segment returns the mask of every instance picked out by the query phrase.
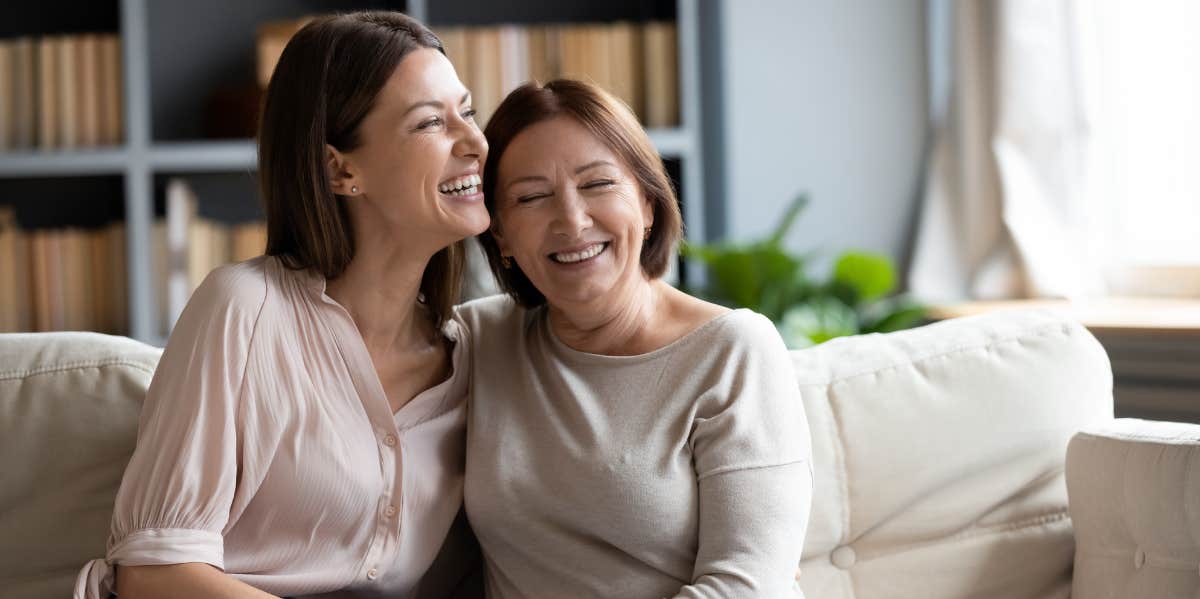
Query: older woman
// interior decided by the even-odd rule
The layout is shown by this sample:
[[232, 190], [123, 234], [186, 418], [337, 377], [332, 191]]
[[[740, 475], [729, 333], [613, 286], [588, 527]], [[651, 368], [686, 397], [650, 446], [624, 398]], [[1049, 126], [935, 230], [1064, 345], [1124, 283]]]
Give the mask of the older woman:
[[87, 564], [78, 578], [75, 598], [103, 599], [116, 587], [121, 597], [240, 598], [336, 593], [340, 597], [435, 597], [437, 580], [453, 581], [466, 567], [450, 559], [448, 578], [425, 577], [461, 508], [466, 391], [465, 350], [449, 312], [457, 298], [462, 266], [461, 240], [484, 230], [490, 223], [478, 182], [488, 145], [473, 120], [470, 97], [431, 31], [400, 13], [366, 12], [317, 18], [287, 44], [268, 87], [259, 138], [260, 172], [268, 227], [267, 256], [215, 270], [194, 293], [169, 340], [145, 399], [136, 447], [117, 496], [107, 556]]
[[468, 515], [483, 548], [489, 597], [799, 597], [794, 577], [805, 534], [812, 489], [809, 431], [784, 344], [767, 318], [747, 310], [730, 310], [687, 295], [661, 280], [682, 230], [676, 199], [655, 150], [629, 110], [603, 91], [582, 82], [562, 81], [519, 87], [500, 106], [486, 129], [491, 151], [484, 170], [484, 191], [493, 226], [480, 238], [506, 295], [474, 302], [459, 308], [470, 334], [473, 356], [465, 499]]

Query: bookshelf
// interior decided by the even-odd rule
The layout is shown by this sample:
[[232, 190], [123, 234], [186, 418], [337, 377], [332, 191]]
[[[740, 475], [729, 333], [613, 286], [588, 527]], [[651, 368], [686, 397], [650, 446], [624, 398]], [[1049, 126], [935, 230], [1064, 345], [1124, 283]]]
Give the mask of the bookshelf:
[[[688, 238], [705, 241], [704, 172], [701, 123], [699, 0], [592, 0], [576, 3], [518, 2], [504, 5], [476, 0], [268, 0], [250, 3], [239, 0], [215, 0], [201, 7], [185, 0], [110, 0], [117, 16], [113, 19], [121, 39], [123, 141], [119, 146], [63, 151], [23, 150], [0, 153], [0, 197], [8, 181], [39, 177], [63, 181], [93, 176], [119, 177], [123, 206], [127, 278], [128, 336], [162, 346], [166, 337], [158, 318], [162, 301], [153, 263], [152, 230], [164, 176], [225, 177], [225, 188], [249, 189], [256, 166], [256, 148], [252, 138], [204, 139], [202, 130], [203, 96], [233, 77], [253, 81], [254, 28], [266, 21], [339, 10], [372, 9], [402, 10], [433, 27], [496, 24], [513, 21], [526, 23], [596, 21], [637, 18], [656, 11], [673, 13], [677, 32], [679, 127], [651, 129], [649, 135], [677, 178]], [[55, 27], [55, 21], [43, 16], [16, 15], [35, 29]], [[79, 6], [106, 5], [79, 0]], [[699, 276], [689, 270], [684, 277]]]

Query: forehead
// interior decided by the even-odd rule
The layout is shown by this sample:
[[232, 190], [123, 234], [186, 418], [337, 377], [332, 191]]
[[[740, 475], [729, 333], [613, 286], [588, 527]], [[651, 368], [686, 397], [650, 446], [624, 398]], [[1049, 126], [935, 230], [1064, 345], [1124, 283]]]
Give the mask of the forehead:
[[527, 127], [515, 136], [506, 149], [498, 166], [498, 173], [501, 179], [537, 174], [545, 175], [548, 171], [564, 169], [572, 173], [575, 168], [599, 160], [607, 160], [617, 165], [621, 164], [619, 157], [599, 138], [574, 119], [567, 116], [558, 116]]
[[430, 100], [452, 100], [455, 105], [465, 90], [449, 60], [441, 52], [431, 48], [420, 48], [411, 52], [402, 59], [380, 93], [380, 101], [395, 105], [400, 108], [405, 108], [415, 103]]

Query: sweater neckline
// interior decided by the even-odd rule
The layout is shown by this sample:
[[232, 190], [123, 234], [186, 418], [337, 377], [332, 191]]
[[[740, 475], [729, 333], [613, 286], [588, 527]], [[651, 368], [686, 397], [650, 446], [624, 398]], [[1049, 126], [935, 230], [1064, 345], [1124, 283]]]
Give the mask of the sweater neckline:
[[549, 322], [547, 306], [539, 306], [535, 315], [539, 335], [545, 339], [556, 354], [576, 362], [607, 365], [627, 365], [650, 361], [670, 355], [701, 338], [720, 323], [731, 318], [736, 314], [750, 312], [747, 308], [732, 309], [712, 318], [675, 340], [661, 347], [646, 353], [631, 355], [610, 355], [591, 353], [574, 349], [558, 338]]

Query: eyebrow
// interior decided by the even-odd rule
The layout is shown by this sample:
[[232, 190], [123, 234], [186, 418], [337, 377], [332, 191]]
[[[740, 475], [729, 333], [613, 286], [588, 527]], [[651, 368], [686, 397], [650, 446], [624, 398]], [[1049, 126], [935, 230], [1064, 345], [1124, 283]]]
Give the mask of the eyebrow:
[[539, 181], [548, 181], [548, 178], [540, 175], [530, 175], [515, 179], [509, 182], [505, 187], [506, 190], [512, 188], [512, 187], [521, 183]]
[[[444, 109], [444, 105], [442, 102], [435, 100], [428, 100], [419, 102], [409, 107], [402, 115], [406, 115], [421, 107], [432, 107], [440, 109]], [[466, 103], [470, 98], [471, 94], [468, 91], [460, 100], [460, 105]]]
[[615, 166], [610, 162], [601, 158], [601, 160], [597, 160], [579, 167], [575, 169], [574, 173], [579, 174], [589, 169], [599, 166], [606, 165], [611, 166]]

